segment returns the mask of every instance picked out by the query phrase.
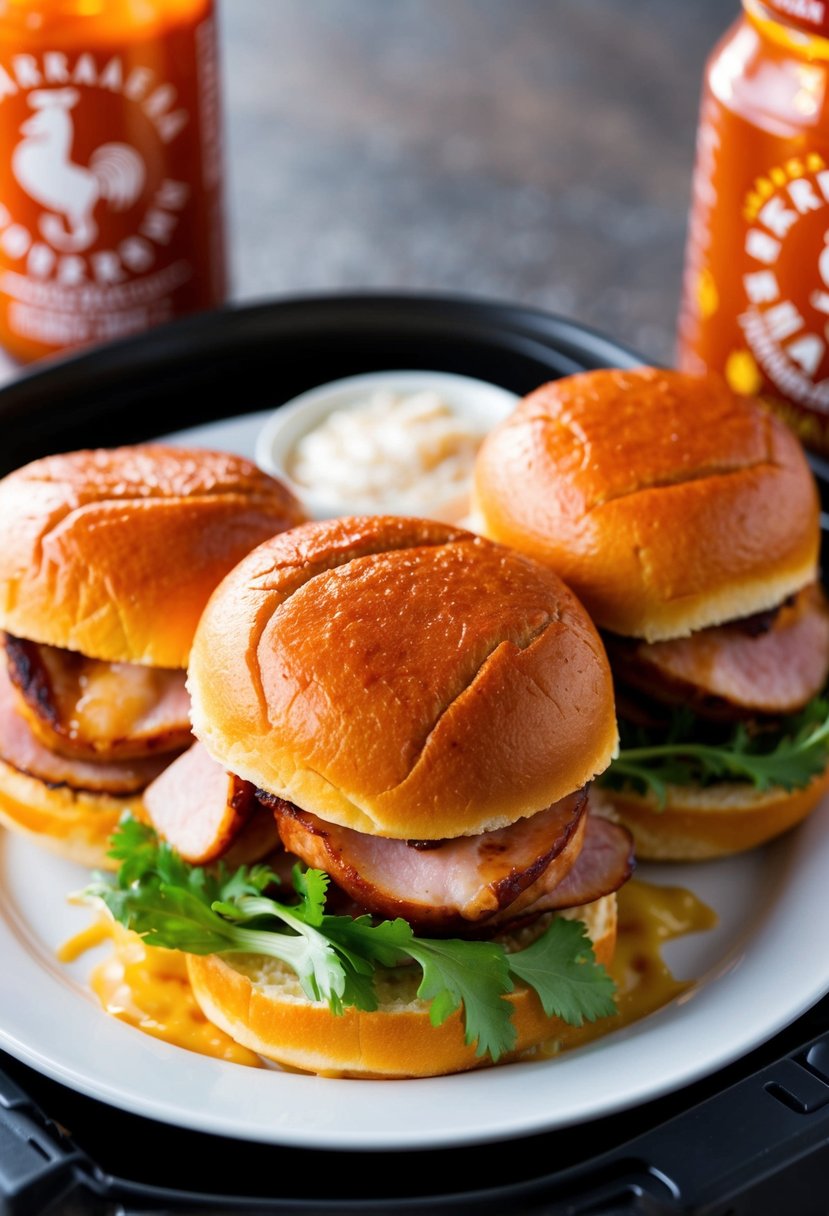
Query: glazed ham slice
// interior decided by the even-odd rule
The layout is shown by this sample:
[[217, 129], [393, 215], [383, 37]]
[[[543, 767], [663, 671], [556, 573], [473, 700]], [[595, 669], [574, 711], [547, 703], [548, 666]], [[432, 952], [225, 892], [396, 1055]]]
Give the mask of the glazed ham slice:
[[33, 732], [28, 722], [18, 711], [18, 699], [5, 665], [0, 661], [0, 759], [19, 771], [55, 786], [67, 786], [75, 790], [123, 796], [139, 792], [158, 775], [169, 761], [167, 756], [112, 762], [90, 761], [77, 757], [65, 757], [44, 746]]
[[829, 607], [820, 588], [812, 584], [768, 618], [753, 618], [703, 630], [687, 638], [648, 644], [608, 639], [608, 650], [616, 676], [622, 681], [661, 700], [692, 700], [695, 708], [706, 709], [699, 701], [708, 699], [722, 702], [745, 713], [786, 714], [800, 709], [823, 689], [829, 675]]
[[618, 890], [632, 874], [634, 867], [633, 839], [625, 827], [592, 813], [588, 813], [582, 849], [575, 863], [563, 878], [556, 882], [555, 874], [547, 871], [492, 922], [499, 928], [536, 917], [546, 912], [582, 906]]
[[545, 872], [551, 883], [562, 880], [580, 854], [586, 821], [587, 790], [581, 790], [540, 812], [503, 829], [444, 841], [415, 843], [375, 836], [331, 824], [282, 800], [259, 792], [260, 800], [273, 807], [284, 847], [309, 865], [325, 870], [359, 905], [375, 915], [390, 918], [401, 915], [416, 928], [445, 931], [474, 928], [511, 904]]
[[25, 641], [6, 634], [4, 639], [9, 674], [19, 694], [21, 711], [44, 746], [67, 756], [90, 759], [121, 760], [180, 751], [190, 743], [189, 700], [183, 670], [154, 668], [135, 664], [101, 662], [67, 650]]
[[[145, 790], [144, 805], [153, 827], [187, 861], [194, 864], [206, 863], [222, 855], [239, 835], [251, 812], [258, 809], [254, 786], [229, 773], [210, 756], [202, 744], [196, 743], [165, 768], [164, 772]], [[269, 838], [259, 843], [259, 857], [276, 841], [275, 834], [269, 833]]]

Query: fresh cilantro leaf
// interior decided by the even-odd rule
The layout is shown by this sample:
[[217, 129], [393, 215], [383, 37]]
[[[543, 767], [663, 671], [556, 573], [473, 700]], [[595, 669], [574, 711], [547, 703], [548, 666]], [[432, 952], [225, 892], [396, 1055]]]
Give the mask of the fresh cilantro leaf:
[[706, 785], [714, 781], [730, 780], [749, 783], [761, 791], [777, 786], [791, 790], [805, 787], [829, 765], [829, 702], [818, 696], [798, 714], [783, 719], [777, 727], [748, 727], [743, 723], [738, 724], [724, 740], [701, 742], [702, 731], [699, 721], [686, 709], [673, 715], [661, 740], [654, 742], [640, 727], [634, 732], [624, 726], [621, 732], [623, 744], [617, 757], [599, 779], [599, 783], [614, 788], [631, 787], [641, 793], [652, 792], [659, 807], [665, 808], [668, 785]]
[[536, 991], [547, 1016], [557, 1016], [571, 1025], [581, 1026], [584, 1020], [590, 1021], [615, 1014], [617, 1009], [614, 999], [615, 984], [603, 966], [595, 961], [592, 945], [583, 922], [558, 917], [554, 920], [546, 932], [528, 947], [507, 957], [510, 972]]
[[411, 926], [404, 920], [400, 918], [375, 924], [367, 914], [356, 918], [329, 915], [324, 918], [323, 929], [336, 944], [341, 953], [362, 960], [370, 966], [374, 964], [389, 968], [402, 964], [406, 961], [409, 946], [414, 937]]
[[546, 1011], [577, 1024], [609, 1012], [611, 982], [594, 960], [583, 925], [556, 919], [538, 941], [524, 951], [509, 955], [495, 942], [418, 938], [404, 919], [374, 923], [368, 915], [352, 918], [324, 913], [329, 876], [320, 870], [293, 868], [293, 885], [298, 902], [285, 905], [265, 893], [280, 881], [266, 866], [243, 867], [229, 875], [222, 866], [212, 869], [190, 866], [148, 827], [126, 817], [113, 836], [111, 855], [122, 863], [116, 881], [98, 875], [83, 894], [104, 904], [116, 920], [141, 935], [149, 944], [199, 954], [261, 953], [280, 959], [295, 972], [308, 999], [326, 1001], [335, 1015], [348, 1006], [370, 1011], [379, 1007], [373, 981], [377, 969], [416, 964], [422, 973], [417, 995], [429, 1003], [430, 1021], [438, 1026], [459, 1009], [462, 1013], [466, 1042], [495, 1061], [516, 1045], [509, 994], [517, 977], [537, 991]]
[[[148, 944], [198, 954], [221, 953], [263, 953], [280, 959], [294, 970], [308, 999], [328, 1001], [335, 1012], [341, 1012], [348, 976], [334, 948], [311, 924], [301, 921], [292, 910], [258, 894], [259, 884], [270, 882], [270, 874], [260, 866], [251, 881], [251, 871], [245, 869], [229, 877], [220, 870], [218, 876], [201, 867], [190, 866], [150, 828], [128, 817], [121, 822], [113, 836], [112, 855], [122, 861], [115, 886], [98, 877], [83, 893], [87, 898], [100, 900], [119, 923], [141, 935]], [[319, 882], [304, 882], [305, 900], [298, 908], [306, 908], [311, 921], [319, 917]], [[275, 918], [281, 929], [290, 928], [295, 932], [260, 930], [257, 921], [263, 916]]]
[[135, 880], [139, 880], [144, 873], [154, 867], [158, 852], [158, 838], [154, 830], [128, 813], [122, 816], [111, 839], [108, 856], [121, 863], [119, 870], [119, 881], [125, 886]]
[[301, 913], [307, 924], [317, 926], [322, 925], [328, 885], [330, 880], [329, 875], [323, 871], [311, 868], [303, 870], [299, 865], [294, 865], [292, 873], [295, 890], [302, 896], [302, 906]]
[[340, 960], [345, 976], [345, 986], [340, 1007], [353, 1006], [361, 1011], [374, 1012], [380, 1007], [374, 984], [374, 972], [371, 967], [356, 969], [349, 958], [340, 956]]
[[140, 891], [134, 886], [124, 888], [94, 881], [83, 893], [86, 898], [101, 900], [115, 919], [144, 938], [149, 945], [177, 949], [196, 954], [218, 953], [234, 948], [234, 928], [210, 910], [212, 909], [193, 890], [164, 883], [156, 879], [142, 881]]
[[494, 1062], [515, 1045], [517, 1033], [511, 1020], [512, 1006], [503, 998], [514, 986], [510, 978], [505, 950], [495, 943], [421, 939], [414, 937], [406, 951], [423, 969], [423, 978], [417, 994], [423, 999], [430, 1001], [430, 1021], [437, 1027], [462, 1005], [465, 1023], [465, 1040], [468, 1045], [475, 1043], [478, 1057], [489, 1054]]
[[243, 895], [263, 894], [269, 887], [281, 885], [281, 880], [270, 868], [260, 864], [251, 867], [241, 866], [231, 874], [227, 875], [222, 867], [220, 871], [220, 899], [231, 904]]

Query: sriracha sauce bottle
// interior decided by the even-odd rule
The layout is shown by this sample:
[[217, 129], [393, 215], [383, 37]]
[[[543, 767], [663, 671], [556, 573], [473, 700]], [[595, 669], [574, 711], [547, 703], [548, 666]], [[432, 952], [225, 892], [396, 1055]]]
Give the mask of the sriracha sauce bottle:
[[717, 371], [738, 391], [758, 395], [791, 424], [809, 449], [829, 455], [829, 0], [743, 0], [743, 12], [708, 58], [703, 86], [678, 342], [678, 366], [689, 372]]
[[120, 337], [221, 302], [226, 292], [222, 205], [222, 178], [216, 38], [213, 0], [0, 0], [0, 346], [22, 361]]

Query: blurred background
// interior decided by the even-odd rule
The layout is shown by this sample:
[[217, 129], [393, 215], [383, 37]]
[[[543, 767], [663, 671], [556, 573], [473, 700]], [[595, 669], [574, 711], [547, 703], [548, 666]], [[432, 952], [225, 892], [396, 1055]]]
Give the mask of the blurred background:
[[598, 327], [655, 361], [672, 360], [700, 85], [706, 55], [740, 10], [736, 0], [328, 0], [219, 0], [224, 95], [232, 292], [235, 299], [362, 287], [468, 293], [541, 306]]
[[[705, 57], [739, 11], [739, 0], [349, 0], [218, 0], [231, 296], [235, 301], [363, 288], [458, 293], [539, 306], [599, 328], [654, 361], [672, 362], [699, 95]], [[12, 363], [0, 355], [0, 375], [14, 375]]]

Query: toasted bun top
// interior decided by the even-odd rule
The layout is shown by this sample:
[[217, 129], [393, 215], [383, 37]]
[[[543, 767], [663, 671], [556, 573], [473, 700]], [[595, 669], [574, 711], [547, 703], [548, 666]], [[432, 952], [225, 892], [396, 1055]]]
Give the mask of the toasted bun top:
[[602, 643], [581, 605], [550, 570], [468, 532], [421, 520], [374, 516], [309, 523], [263, 544], [240, 563], [215, 591], [197, 629], [188, 676], [195, 733], [217, 761], [238, 775], [330, 821], [371, 834], [438, 840], [503, 826], [546, 807], [581, 786], [608, 765], [617, 743], [611, 676]]
[[198, 618], [214, 586], [250, 550], [271, 535], [303, 520], [301, 508], [288, 489], [240, 456], [204, 450], [142, 445], [112, 449], [88, 450], [44, 458], [20, 468], [0, 481], [0, 628], [22, 638], [74, 650], [100, 660], [140, 663], [163, 667], [185, 667]]
[[475, 516], [482, 533], [549, 563], [572, 587], [601, 627], [654, 642], [769, 609], [816, 578], [820, 538], [818, 492], [801, 446], [789, 429], [756, 401], [734, 394], [722, 380], [642, 367], [629, 371], [600, 370], [577, 374], [543, 386], [523, 400], [512, 415], [488, 436], [480, 450], [475, 477]]

